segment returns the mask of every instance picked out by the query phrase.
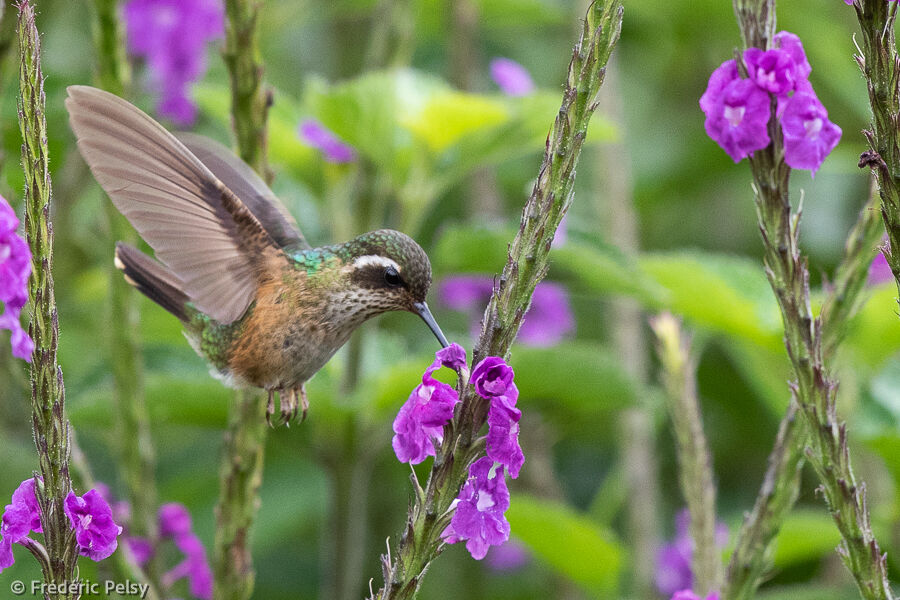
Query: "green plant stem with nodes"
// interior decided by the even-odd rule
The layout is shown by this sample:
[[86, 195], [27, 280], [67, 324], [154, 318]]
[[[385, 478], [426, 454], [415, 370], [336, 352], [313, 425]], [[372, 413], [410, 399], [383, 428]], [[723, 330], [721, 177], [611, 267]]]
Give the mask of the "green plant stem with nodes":
[[[63, 501], [72, 488], [69, 474], [70, 428], [65, 409], [65, 396], [62, 371], [57, 362], [58, 320], [52, 273], [53, 253], [53, 228], [50, 218], [52, 197], [46, 127], [40, 40], [35, 23], [34, 9], [27, 0], [18, 3], [19, 15], [17, 29], [20, 55], [18, 112], [22, 140], [22, 162], [25, 178], [25, 232], [32, 255], [32, 274], [29, 280], [29, 301], [33, 312], [28, 332], [35, 344], [31, 364], [32, 409], [34, 438], [39, 458], [41, 480], [36, 476], [36, 494], [41, 510], [41, 522], [44, 534], [44, 547], [36, 542], [25, 544], [41, 564], [45, 583], [62, 585], [75, 580], [77, 553], [68, 518], [64, 513]], [[44, 595], [53, 600], [73, 598], [68, 592]]]
[[[772, 143], [766, 149], [755, 152], [750, 160], [754, 183], [756, 209], [764, 246], [766, 273], [783, 317], [785, 343], [795, 378], [789, 386], [805, 429], [805, 456], [818, 475], [826, 501], [842, 537], [839, 553], [856, 581], [863, 597], [868, 600], [892, 598], [886, 571], [886, 561], [871, 530], [864, 483], [858, 484], [852, 469], [845, 424], [839, 421], [835, 406], [837, 383], [832, 378], [824, 361], [822, 321], [813, 315], [810, 301], [806, 260], [798, 249], [800, 212], [793, 213], [788, 193], [790, 169], [784, 162], [781, 132], [773, 105], [769, 127]], [[763, 49], [768, 48], [775, 25], [774, 1], [735, 0], [735, 10], [745, 43]]]
[[267, 158], [267, 117], [271, 98], [263, 84], [263, 66], [258, 45], [259, 35], [258, 23], [262, 0], [225, 0], [226, 19], [225, 30], [225, 46], [222, 54], [228, 70], [231, 89], [232, 124], [239, 156], [265, 180], [271, 183], [272, 177]]
[[[255, 577], [250, 549], [250, 532], [260, 505], [259, 490], [262, 480], [265, 447], [268, 431], [265, 418], [266, 403], [253, 390], [241, 390], [235, 393], [231, 403], [220, 471], [220, 495], [216, 510], [217, 526], [213, 552], [214, 596], [218, 600], [248, 600], [253, 592]], [[226, 0], [226, 37], [223, 55], [229, 73], [232, 96], [231, 114], [238, 155], [265, 180], [270, 182], [272, 178], [267, 159], [266, 131], [269, 100], [263, 85], [263, 69], [258, 48], [258, 17], [261, 2], [255, 0]]]
[[[139, 317], [136, 291], [124, 282], [120, 273], [110, 261], [107, 268], [108, 293], [107, 362], [112, 368], [116, 407], [114, 412], [116, 444], [120, 482], [125, 485], [125, 495], [131, 507], [128, 533], [156, 542], [158, 535], [156, 524], [157, 500], [155, 473], [155, 454], [144, 393], [142, 357], [138, 340]], [[93, 0], [93, 32], [96, 55], [96, 82], [99, 87], [120, 96], [127, 96], [131, 77], [129, 65], [126, 58], [123, 33], [118, 15], [118, 0]], [[109, 235], [109, 249], [119, 240], [133, 243], [136, 237], [133, 230], [111, 202], [106, 200], [103, 204]], [[151, 559], [145, 567], [154, 592], [161, 588], [155, 560]]]
[[719, 589], [722, 579], [722, 563], [715, 539], [716, 519], [715, 497], [716, 493], [712, 471], [712, 462], [703, 429], [702, 419], [696, 387], [696, 362], [691, 353], [691, 338], [682, 332], [680, 322], [668, 312], [651, 319], [651, 326], [657, 338], [658, 353], [662, 367], [668, 407], [675, 436], [680, 483], [690, 516], [689, 530], [693, 545], [691, 568], [693, 575], [693, 591], [702, 597]]
[[[588, 9], [581, 38], [575, 48], [569, 67], [562, 105], [550, 132], [538, 178], [523, 211], [520, 227], [509, 249], [508, 259], [486, 310], [482, 332], [473, 355], [473, 365], [488, 355], [506, 357], [518, 331], [536, 285], [546, 274], [552, 239], [572, 200], [576, 167], [591, 115], [596, 107], [596, 97], [603, 80], [606, 64], [619, 36], [623, 11], [619, 0], [600, 0]], [[443, 444], [437, 451], [426, 486], [422, 489], [414, 474], [412, 480], [415, 494], [395, 556], [390, 551], [382, 557], [383, 585], [371, 598], [380, 600], [397, 600], [414, 598], [429, 563], [442, 551], [441, 535], [452, 517], [451, 506], [467, 476], [469, 465], [484, 451], [484, 440], [478, 433], [486, 419], [487, 405], [468, 384], [464, 372], [458, 383], [461, 401], [451, 422], [445, 427]]]
[[[796, 417], [797, 405], [792, 401], [779, 426], [774, 446], [769, 456], [767, 470], [752, 511], [747, 515], [739, 532], [729, 564], [721, 596], [722, 600], [750, 600], [771, 567], [774, 541], [797, 498], [803, 461], [802, 444], [798, 438], [800, 424]], [[825, 362], [832, 358], [850, 320], [859, 309], [873, 251], [879, 242], [882, 230], [877, 208], [878, 196], [874, 185], [869, 199], [863, 208], [847, 239], [844, 255], [836, 270], [834, 283], [822, 306], [822, 351]]]
[[859, 166], [871, 168], [877, 179], [882, 202], [881, 213], [888, 240], [885, 256], [900, 290], [900, 134], [897, 127], [900, 122], [900, 64], [895, 41], [895, 20], [898, 6], [895, 2], [881, 2], [877, 0], [855, 0], [854, 5], [862, 32], [862, 47], [857, 46], [861, 53], [854, 57], [866, 80], [873, 117], [871, 128], [863, 132], [869, 142], [870, 150], [861, 154]]

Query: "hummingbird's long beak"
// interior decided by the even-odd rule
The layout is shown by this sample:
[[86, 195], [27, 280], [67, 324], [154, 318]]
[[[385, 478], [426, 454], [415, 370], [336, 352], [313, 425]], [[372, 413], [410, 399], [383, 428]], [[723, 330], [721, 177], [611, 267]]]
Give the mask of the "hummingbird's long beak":
[[415, 311], [425, 322], [436, 337], [443, 347], [448, 347], [449, 343], [434, 318], [425, 302], [419, 302], [412, 304]]

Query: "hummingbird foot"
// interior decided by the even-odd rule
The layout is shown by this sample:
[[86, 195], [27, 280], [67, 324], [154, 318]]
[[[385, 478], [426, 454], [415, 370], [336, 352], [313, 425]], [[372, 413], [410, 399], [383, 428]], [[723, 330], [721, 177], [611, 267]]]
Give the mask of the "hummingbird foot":
[[309, 405], [307, 396], [305, 388], [305, 385], [301, 385], [299, 389], [295, 389], [295, 392], [299, 392], [300, 400], [302, 411], [300, 422], [305, 422]]
[[275, 410], [274, 403], [274, 399], [275, 389], [267, 389], [268, 396], [267, 403], [266, 415], [266, 419], [267, 423], [270, 427], [275, 427], [272, 420]]

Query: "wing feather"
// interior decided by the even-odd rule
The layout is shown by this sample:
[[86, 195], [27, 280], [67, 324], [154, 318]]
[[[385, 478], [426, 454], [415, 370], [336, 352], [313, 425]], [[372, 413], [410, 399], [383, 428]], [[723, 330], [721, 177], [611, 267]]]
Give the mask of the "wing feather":
[[182, 143], [150, 117], [123, 99], [98, 89], [84, 86], [71, 86], [66, 104], [79, 149], [97, 180], [115, 204], [154, 250], [157, 258], [182, 282], [184, 292], [197, 308], [223, 323], [230, 323], [241, 317], [254, 298], [260, 280], [288, 263], [285, 255], [250, 209]]
[[310, 247], [304, 238], [294, 218], [261, 178], [244, 162], [225, 146], [207, 137], [191, 133], [179, 133], [175, 136], [233, 192], [250, 210], [280, 247], [305, 248]]

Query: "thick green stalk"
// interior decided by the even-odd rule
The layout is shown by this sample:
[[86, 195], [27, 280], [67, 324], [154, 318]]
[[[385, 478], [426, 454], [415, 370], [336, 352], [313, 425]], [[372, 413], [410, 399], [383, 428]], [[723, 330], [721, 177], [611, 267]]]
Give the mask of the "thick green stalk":
[[[775, 538], [797, 498], [803, 461], [802, 445], [798, 437], [801, 424], [796, 418], [796, 404], [792, 402], [780, 424], [775, 444], [768, 458], [768, 466], [763, 483], [752, 510], [746, 517], [740, 531], [729, 563], [721, 597], [725, 600], [750, 600], [771, 566]], [[860, 308], [862, 298], [860, 293], [865, 284], [873, 251], [881, 237], [881, 223], [876, 207], [879, 198], [874, 185], [871, 193], [847, 239], [844, 256], [836, 271], [834, 284], [822, 307], [823, 356], [826, 363], [832, 358], [850, 320]]]
[[[116, 405], [115, 416], [119, 476], [126, 489], [125, 494], [131, 506], [129, 533], [153, 541], [157, 539], [156, 515], [157, 497], [155, 474], [155, 454], [144, 393], [142, 357], [138, 340], [138, 322], [137, 294], [124, 280], [112, 261], [108, 261], [107, 347], [108, 363], [112, 369]], [[117, 13], [118, 0], [94, 0], [94, 39], [96, 55], [96, 81], [99, 87], [121, 96], [126, 96], [130, 81], [130, 69], [126, 58], [123, 35]], [[134, 232], [110, 201], [105, 201], [103, 205], [109, 231], [109, 249], [119, 240], [134, 242]], [[155, 591], [161, 587], [152, 560], [148, 565], [148, 576]]]
[[[262, 479], [265, 445], [268, 432], [265, 416], [265, 403], [257, 392], [247, 389], [236, 393], [231, 404], [220, 473], [220, 495], [216, 510], [217, 526], [213, 561], [215, 596], [218, 600], [248, 600], [252, 595], [255, 579], [250, 548], [250, 532], [260, 505], [259, 490]], [[269, 98], [263, 86], [263, 69], [258, 48], [258, 16], [261, 2], [257, 0], [226, 0], [226, 40], [223, 55], [230, 77], [232, 101], [231, 111], [238, 155], [266, 181], [271, 181], [272, 175], [268, 167], [266, 133]]]
[[664, 313], [651, 320], [651, 326], [657, 338], [658, 353], [662, 367], [668, 407], [676, 443], [680, 484], [690, 515], [689, 531], [693, 544], [691, 567], [694, 579], [693, 591], [702, 597], [720, 588], [722, 577], [722, 562], [715, 541], [716, 517], [715, 500], [716, 490], [713, 482], [712, 463], [704, 432], [696, 385], [696, 365], [691, 353], [690, 338], [682, 332], [680, 323], [672, 314]]
[[[750, 160], [754, 181], [756, 209], [764, 246], [766, 273], [782, 314], [785, 332], [785, 343], [795, 378], [790, 385], [792, 395], [799, 407], [798, 412], [807, 432], [805, 454], [820, 480], [826, 501], [843, 539], [840, 548], [842, 559], [853, 575], [864, 598], [868, 600], [892, 598], [887, 576], [885, 559], [871, 530], [864, 483], [857, 484], [850, 459], [846, 427], [837, 417], [835, 403], [837, 383], [833, 380], [823, 357], [822, 323], [811, 311], [806, 260], [799, 251], [799, 213], [793, 213], [788, 192], [790, 169], [784, 162], [780, 130], [773, 105], [769, 132], [773, 143], [765, 149], [754, 153]], [[760, 48], [768, 48], [770, 41], [767, 36], [776, 26], [772, 0], [735, 0], [735, 8], [744, 39]]]
[[864, 132], [871, 148], [861, 156], [859, 166], [870, 166], [877, 178], [882, 202], [881, 212], [888, 239], [887, 249], [884, 253], [900, 290], [900, 134], [897, 129], [900, 118], [900, 64], [895, 41], [895, 18], [897, 10], [896, 3], [873, 0], [856, 0], [854, 5], [861, 28], [862, 38], [861, 54], [855, 58], [866, 80], [873, 117], [871, 129]]
[[[53, 227], [50, 219], [52, 195], [48, 155], [40, 39], [36, 28], [34, 10], [28, 0], [19, 3], [18, 34], [20, 57], [20, 92], [18, 103], [20, 130], [22, 137], [22, 164], [25, 176], [25, 232], [32, 255], [32, 274], [29, 280], [29, 299], [32, 309], [29, 333], [35, 345], [31, 363], [32, 406], [34, 438], [39, 457], [41, 479], [36, 487], [47, 557], [44, 573], [46, 583], [63, 584], [75, 580], [76, 558], [70, 524], [63, 510], [63, 501], [71, 489], [71, 481], [69, 476], [70, 426], [65, 413], [65, 398], [62, 371], [57, 362], [58, 320], [52, 272], [53, 254]], [[73, 597], [60, 593], [45, 596], [54, 600]]]
[[232, 110], [232, 124], [236, 138], [239, 156], [268, 182], [272, 179], [267, 160], [267, 118], [270, 98], [263, 84], [263, 66], [258, 46], [259, 33], [258, 22], [261, 0], [225, 0], [226, 11], [225, 44], [223, 57], [228, 69], [231, 87]]
[[220, 497], [216, 512], [217, 522], [214, 563], [215, 585], [214, 597], [218, 600], [246, 600], [251, 597], [255, 581], [255, 576], [249, 544], [250, 532], [260, 505], [259, 490], [262, 480], [265, 444], [267, 435], [266, 414], [266, 405], [255, 391], [246, 390], [235, 393], [230, 410], [220, 475]]
[[[488, 355], [506, 356], [516, 336], [536, 285], [545, 276], [552, 239], [572, 200], [575, 170], [590, 118], [596, 106], [595, 98], [603, 80], [606, 64], [619, 36], [623, 11], [619, 0], [601, 0], [592, 5], [587, 14], [581, 38], [575, 49], [569, 67], [562, 105], [547, 140], [543, 162], [531, 195], [524, 208], [520, 228], [509, 248], [508, 259], [485, 314], [483, 329], [474, 353], [473, 365]], [[427, 484], [424, 489], [414, 480], [415, 497], [410, 508], [407, 523], [395, 556], [382, 556], [384, 585], [372, 597], [382, 600], [410, 599], [415, 596], [426, 569], [442, 548], [441, 534], [449, 522], [452, 504], [466, 478], [469, 466], [483, 450], [483, 439], [477, 440], [478, 432], [485, 422], [487, 406], [460, 377], [461, 404], [453, 420], [445, 429], [444, 442], [436, 454]]]

